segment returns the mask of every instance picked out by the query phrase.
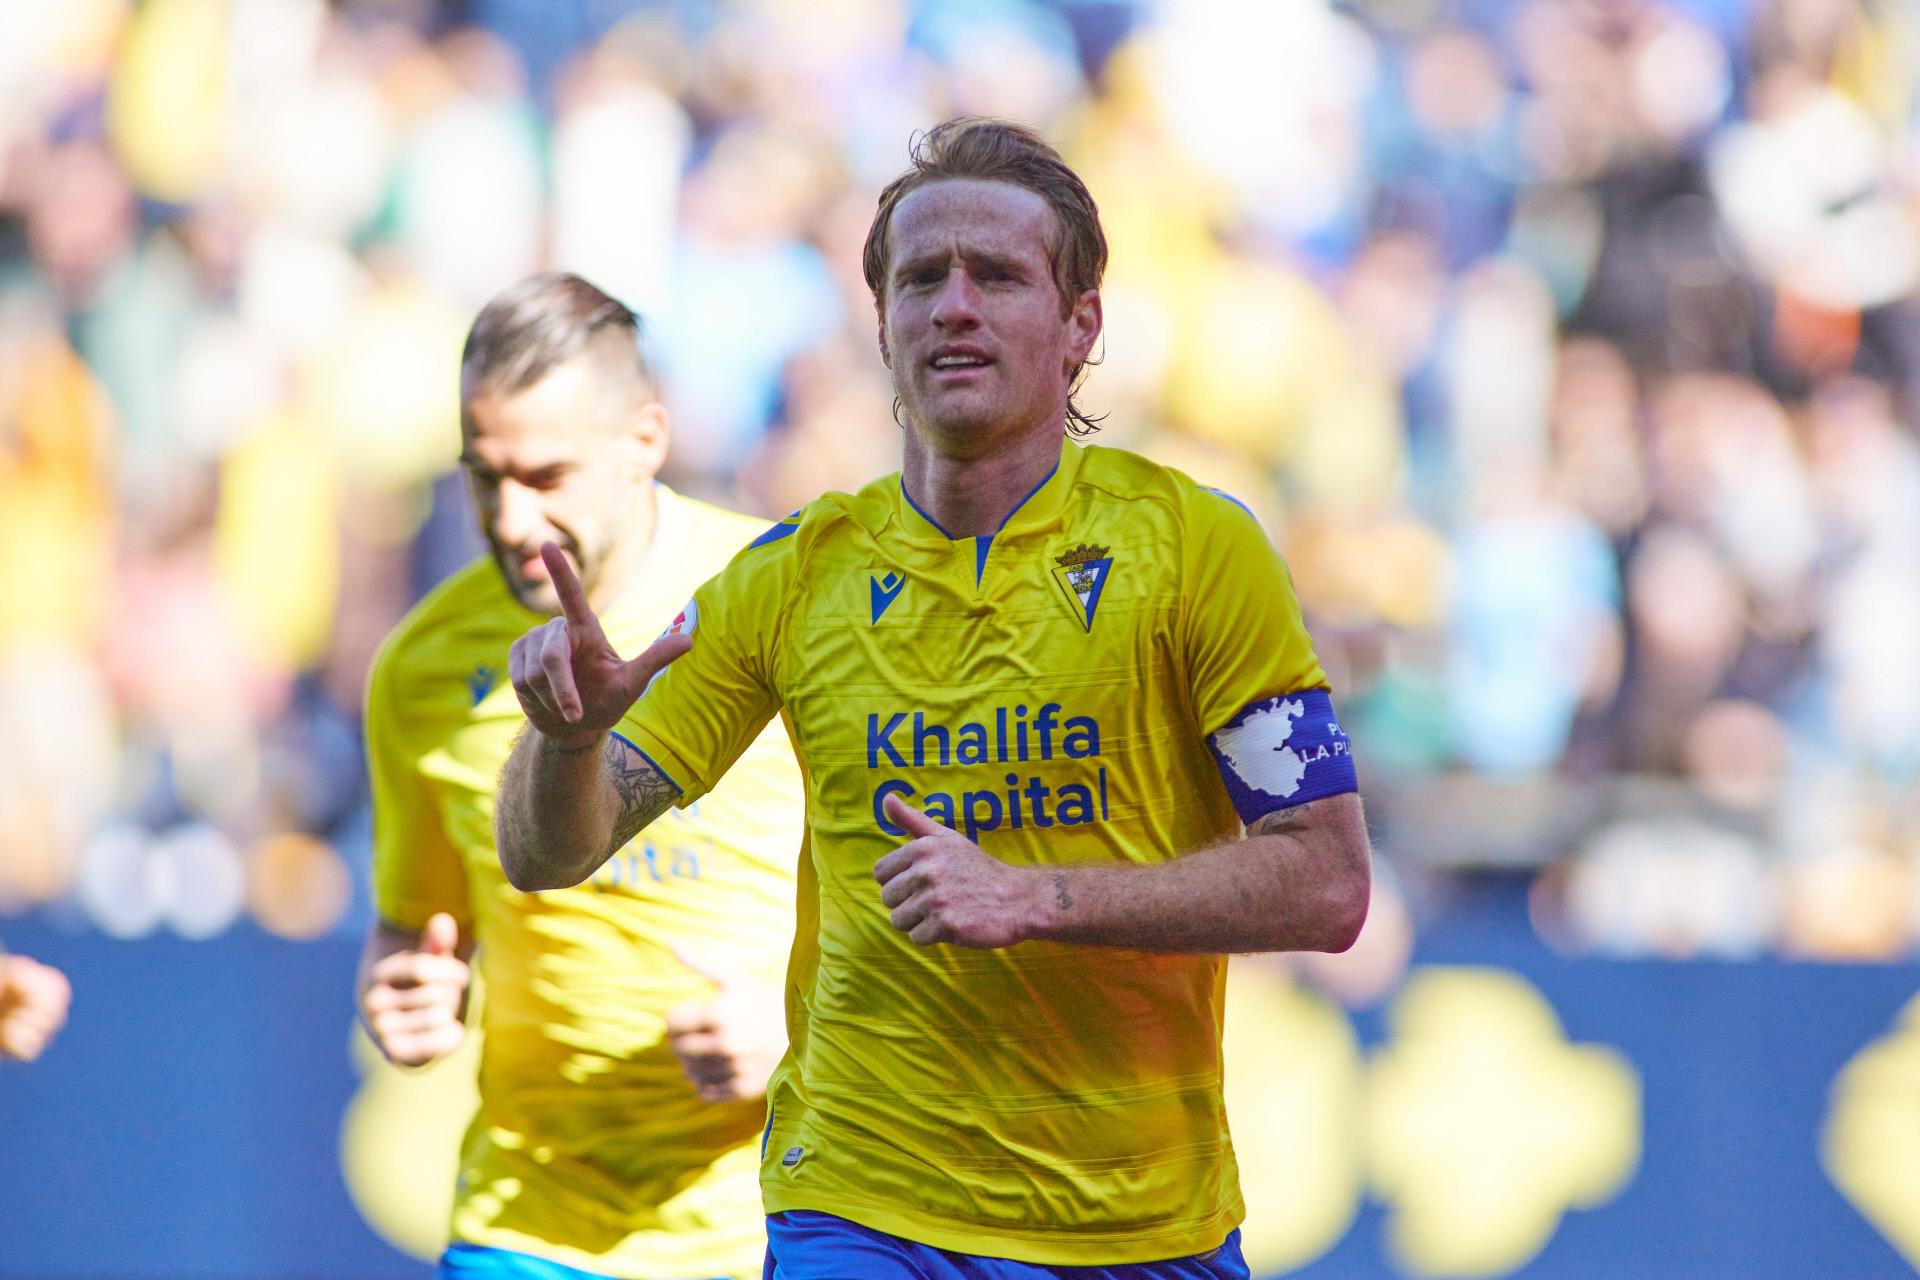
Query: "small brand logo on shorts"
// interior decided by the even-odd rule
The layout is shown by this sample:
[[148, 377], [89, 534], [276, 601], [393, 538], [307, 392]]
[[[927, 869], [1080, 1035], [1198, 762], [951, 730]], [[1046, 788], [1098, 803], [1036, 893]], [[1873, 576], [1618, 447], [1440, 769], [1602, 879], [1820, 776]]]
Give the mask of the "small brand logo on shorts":
[[805, 1154], [805, 1147], [796, 1145], [787, 1149], [783, 1156], [782, 1161], [783, 1166], [791, 1168], [799, 1163]]

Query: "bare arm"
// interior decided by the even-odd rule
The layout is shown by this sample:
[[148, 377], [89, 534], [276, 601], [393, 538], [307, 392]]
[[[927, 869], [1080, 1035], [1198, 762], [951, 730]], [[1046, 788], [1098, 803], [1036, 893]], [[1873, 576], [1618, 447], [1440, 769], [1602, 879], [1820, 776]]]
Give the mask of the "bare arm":
[[1358, 794], [1347, 793], [1272, 812], [1251, 825], [1245, 837], [1157, 866], [1079, 866], [1045, 870], [1050, 895], [1031, 927], [1031, 936], [1061, 941], [1174, 952], [1344, 951], [1352, 945], [1365, 918], [1370, 888], [1370, 847]]
[[516, 640], [509, 654], [509, 676], [529, 723], [517, 740], [500, 779], [495, 818], [496, 847], [509, 882], [525, 892], [577, 885], [670, 805], [680, 789], [634, 749], [609, 733], [658, 672], [690, 646], [687, 636], [664, 635], [632, 661], [622, 660], [607, 640], [565, 556], [551, 543], [542, 546], [542, 556], [562, 604], [564, 613]]
[[1039, 939], [1167, 952], [1210, 953], [1295, 950], [1342, 951], [1351, 945], [1365, 919], [1370, 887], [1370, 849], [1359, 797], [1347, 792], [1259, 818], [1244, 837], [1156, 866], [1011, 867], [986, 854], [975, 845], [890, 796], [889, 816], [917, 838], [875, 865], [894, 924], [918, 943], [946, 942], [992, 948]]
[[551, 738], [530, 725], [520, 736], [501, 775], [495, 821], [497, 850], [509, 881], [524, 892], [552, 889], [580, 884], [620, 848], [669, 808], [681, 789], [623, 740], [604, 733], [595, 741], [571, 744]]

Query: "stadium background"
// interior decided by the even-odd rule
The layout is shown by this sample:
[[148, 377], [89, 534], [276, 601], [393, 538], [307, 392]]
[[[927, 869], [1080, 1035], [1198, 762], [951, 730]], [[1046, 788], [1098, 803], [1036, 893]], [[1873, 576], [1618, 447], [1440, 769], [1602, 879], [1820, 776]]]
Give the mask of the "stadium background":
[[351, 969], [367, 920], [368, 816], [356, 710], [371, 648], [421, 591], [476, 550], [454, 457], [456, 352], [470, 314], [495, 288], [544, 265], [577, 269], [644, 310], [675, 419], [674, 482], [767, 515], [893, 467], [897, 445], [856, 256], [878, 185], [900, 168], [909, 131], [963, 110], [1041, 124], [1091, 183], [1112, 241], [1105, 360], [1088, 387], [1108, 441], [1168, 460], [1248, 501], [1285, 549], [1356, 740], [1380, 858], [1376, 909], [1360, 948], [1339, 960], [1235, 962], [1229, 1056], [1257, 1267], [1307, 1277], [1887, 1277], [1920, 1258], [1920, 459], [1920, 12], [1903, 0], [678, 0], [70, 0], [0, 5], [0, 938], [71, 973], [73, 1022], [41, 1063], [0, 1069], [0, 1278], [424, 1276], [470, 1063], [404, 1077], [378, 1066], [350, 1022]]

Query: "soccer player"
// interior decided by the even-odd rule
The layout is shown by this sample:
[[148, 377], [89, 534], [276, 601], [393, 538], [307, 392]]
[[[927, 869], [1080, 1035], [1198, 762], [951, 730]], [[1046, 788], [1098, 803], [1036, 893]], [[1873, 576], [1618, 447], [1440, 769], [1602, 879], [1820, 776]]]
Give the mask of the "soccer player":
[[1071, 440], [1076, 382], [1100, 331], [1105, 244], [1093, 201], [1076, 175], [1032, 132], [967, 118], [931, 129], [881, 198], [864, 253], [880, 337], [904, 418], [904, 469], [852, 495], [828, 494], [771, 528], [696, 594], [697, 626], [623, 662], [556, 556], [551, 560], [564, 614], [515, 643], [510, 673], [530, 720], [503, 777], [496, 832], [508, 878], [530, 890], [576, 883], [635, 831], [705, 794], [776, 711], [789, 724], [808, 790], [797, 946], [788, 974], [789, 1050], [773, 1080], [761, 1173], [769, 1226], [768, 1277], [1044, 1277], [1087, 1266], [1142, 1280], [1247, 1276], [1236, 1227], [1244, 1215], [1223, 1107], [1220, 1035], [1226, 952], [1347, 948], [1367, 911], [1370, 854], [1349, 751], [1281, 558], [1244, 507], [1144, 458]]
[[575, 275], [540, 275], [514, 286], [484, 307], [467, 338], [462, 367], [463, 463], [490, 553], [452, 576], [410, 612], [380, 651], [370, 681], [366, 729], [374, 794], [376, 922], [365, 946], [359, 1004], [372, 1037], [394, 1062], [421, 1065], [459, 1046], [474, 943], [485, 991], [478, 1110], [464, 1142], [443, 1277], [610, 1277], [675, 1280], [757, 1273], [765, 1237], [755, 1177], [766, 1080], [785, 1043], [779, 983], [793, 927], [794, 864], [801, 837], [801, 786], [785, 733], [776, 727], [749, 746], [733, 778], [633, 842], [609, 848], [595, 877], [566, 892], [529, 896], [506, 884], [492, 840], [493, 788], [523, 716], [503, 676], [512, 639], [560, 605], [540, 548], [544, 541], [619, 644], [643, 643], [667, 627], [691, 592], [765, 525], [685, 498], [654, 481], [667, 446], [668, 422], [637, 344], [637, 320], [626, 307]]
[[71, 998], [70, 984], [62, 971], [22, 955], [10, 954], [0, 947], [0, 1059], [27, 1062], [37, 1059], [66, 1021]]

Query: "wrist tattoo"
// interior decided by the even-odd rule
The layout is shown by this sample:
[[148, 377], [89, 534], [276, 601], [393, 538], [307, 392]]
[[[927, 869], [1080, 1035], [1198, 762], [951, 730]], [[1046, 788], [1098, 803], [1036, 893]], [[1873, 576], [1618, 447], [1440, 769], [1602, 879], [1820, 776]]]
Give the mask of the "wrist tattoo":
[[1057, 872], [1051, 875], [1057, 906], [1063, 911], [1072, 908], [1072, 899], [1067, 889], [1064, 875]]
[[596, 742], [590, 742], [576, 746], [563, 746], [550, 739], [548, 741], [549, 749], [555, 754], [566, 757], [575, 757], [583, 755], [595, 750], [600, 744]]

